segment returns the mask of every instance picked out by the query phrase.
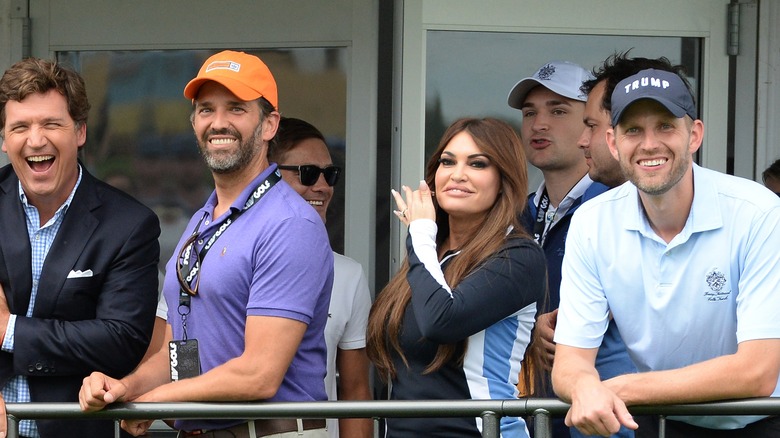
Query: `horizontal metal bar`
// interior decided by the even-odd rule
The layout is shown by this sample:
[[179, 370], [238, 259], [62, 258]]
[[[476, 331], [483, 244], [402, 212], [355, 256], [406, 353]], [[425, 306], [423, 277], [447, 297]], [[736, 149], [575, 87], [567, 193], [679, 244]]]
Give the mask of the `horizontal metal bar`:
[[[554, 417], [564, 416], [570, 405], [556, 399], [519, 399], [514, 400], [480, 400], [370, 401], [284, 402], [232, 403], [128, 403], [111, 405], [105, 410], [89, 414], [81, 412], [77, 403], [10, 403], [6, 405], [8, 415], [21, 419], [166, 419], [170, 418], [187, 419], [209, 418], [214, 419], [299, 418], [453, 417], [479, 417], [490, 411], [499, 417], [532, 415], [539, 409]], [[780, 398], [758, 398], [745, 400], [677, 405], [634, 406], [629, 408], [632, 414], [689, 415], [780, 415]]]

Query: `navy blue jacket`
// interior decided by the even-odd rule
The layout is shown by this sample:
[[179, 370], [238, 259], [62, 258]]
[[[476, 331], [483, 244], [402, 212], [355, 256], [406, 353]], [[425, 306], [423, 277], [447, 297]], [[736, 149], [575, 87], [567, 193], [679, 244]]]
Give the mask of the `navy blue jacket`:
[[[152, 333], [156, 308], [160, 229], [158, 220], [152, 211], [127, 195], [96, 179], [84, 169], [81, 181], [50, 249], [42, 270], [32, 318], [26, 317], [32, 286], [31, 246], [26, 226], [26, 219], [18, 191], [19, 179], [8, 164], [0, 170], [0, 230], [4, 231], [0, 244], [0, 278], [11, 313], [17, 314], [14, 353], [0, 352], [0, 387], [15, 375], [27, 376], [32, 402], [76, 402], [84, 377], [97, 370], [112, 376], [124, 376], [132, 370], [144, 355]], [[50, 419], [36, 421], [41, 438], [114, 437], [114, 421], [102, 419], [79, 420]], [[92, 276], [73, 278], [69, 273], [77, 270], [94, 272]]]
[[[554, 226], [548, 230], [542, 247], [545, 253], [547, 260], [549, 296], [547, 304], [542, 312], [546, 313], [558, 308], [560, 299], [561, 270], [565, 249], [565, 242], [572, 216], [582, 203], [599, 195], [609, 190], [608, 186], [594, 181], [581, 197], [576, 200]], [[612, 319], [609, 324], [596, 358], [596, 368], [602, 380], [624, 374], [636, 372], [635, 366], [629, 357], [616, 325]], [[537, 212], [537, 207], [534, 202], [534, 192], [528, 196], [528, 207], [524, 213], [521, 222], [527, 231], [532, 235]], [[627, 429], [623, 428], [618, 436], [632, 436]], [[572, 429], [575, 435], [576, 430]]]

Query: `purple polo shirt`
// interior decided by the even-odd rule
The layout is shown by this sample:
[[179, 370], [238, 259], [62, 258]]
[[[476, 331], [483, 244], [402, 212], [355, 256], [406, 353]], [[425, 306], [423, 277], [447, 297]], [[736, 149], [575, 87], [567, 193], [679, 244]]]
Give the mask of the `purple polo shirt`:
[[[243, 354], [246, 316], [268, 316], [294, 319], [308, 325], [302, 341], [277, 393], [270, 401], [310, 401], [327, 400], [324, 384], [326, 369], [326, 346], [323, 333], [328, 313], [333, 276], [333, 258], [326, 230], [317, 212], [282, 180], [269, 189], [257, 204], [248, 209], [225, 230], [210, 249], [201, 265], [198, 294], [191, 299], [191, 311], [187, 319], [187, 338], [198, 340], [202, 373]], [[216, 204], [216, 194], [212, 193], [204, 207], [194, 214], [166, 268], [164, 292], [169, 309], [168, 318], [175, 340], [183, 339], [182, 319], [178, 312], [179, 288], [176, 273], [181, 246], [204, 216], [200, 229], [201, 237], [196, 245], [198, 251], [228, 217], [227, 213], [213, 221], [211, 215]], [[215, 421], [199, 420], [177, 421], [177, 427], [185, 430], [222, 428], [238, 422], [230, 420]], [[255, 179], [231, 206], [231, 210], [241, 210], [247, 198], [276, 168], [275, 163]]]

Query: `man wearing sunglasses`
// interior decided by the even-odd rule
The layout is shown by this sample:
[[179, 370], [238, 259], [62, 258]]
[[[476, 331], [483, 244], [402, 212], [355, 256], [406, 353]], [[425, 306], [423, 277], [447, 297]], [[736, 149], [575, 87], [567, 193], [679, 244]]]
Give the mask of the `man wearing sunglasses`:
[[[354, 260], [334, 252], [334, 281], [325, 333], [328, 355], [328, 369], [325, 380], [326, 389], [330, 400], [371, 400], [369, 380], [369, 362], [365, 351], [367, 319], [371, 304], [370, 291], [361, 265]], [[316, 127], [300, 119], [282, 117], [274, 144], [269, 149], [269, 161], [279, 163], [283, 179], [317, 211], [324, 222], [340, 171], [340, 167], [334, 166], [323, 135]], [[373, 433], [373, 423], [371, 419], [327, 419], [330, 438], [370, 438]], [[338, 371], [338, 385], [336, 378]]]
[[[165, 347], [120, 381], [96, 372], [85, 380], [79, 399], [83, 410], [94, 412], [115, 401], [157, 402], [200, 401], [327, 401], [324, 383], [326, 368], [326, 348], [323, 333], [327, 318], [333, 275], [333, 257], [322, 220], [281, 178], [279, 171], [267, 161], [267, 151], [279, 124], [276, 81], [260, 58], [240, 52], [225, 51], [210, 57], [185, 88], [184, 95], [193, 101], [192, 123], [200, 151], [212, 173], [215, 189], [203, 208], [193, 215], [172, 259], [168, 262], [163, 290], [169, 309]], [[179, 437], [275, 437], [292, 432], [301, 437], [327, 437], [324, 419], [265, 419], [249, 421], [233, 420], [176, 420]], [[136, 436], [145, 433], [152, 421], [124, 420], [121, 427]]]

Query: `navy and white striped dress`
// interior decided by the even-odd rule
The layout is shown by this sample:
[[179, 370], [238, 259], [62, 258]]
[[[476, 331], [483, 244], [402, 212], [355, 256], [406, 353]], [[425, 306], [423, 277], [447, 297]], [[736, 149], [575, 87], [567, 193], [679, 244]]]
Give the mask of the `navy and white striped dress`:
[[[416, 220], [410, 225], [407, 243], [410, 267], [408, 278], [412, 291], [412, 300], [406, 308], [399, 341], [409, 363], [408, 368], [397, 354], [392, 355], [398, 377], [392, 381], [391, 400], [469, 399], [516, 399], [520, 363], [530, 339], [538, 304], [543, 300], [546, 286], [545, 257], [540, 247], [533, 240], [509, 237], [504, 247], [452, 289], [446, 284], [442, 271], [459, 252], [448, 254], [439, 262], [435, 245], [436, 225], [432, 220]], [[387, 418], [386, 437], [481, 437], [481, 418]], [[423, 370], [432, 362], [440, 343], [454, 343], [468, 338], [464, 364], [450, 363], [433, 373], [423, 374]], [[528, 437], [524, 420], [516, 417], [504, 417], [501, 421], [501, 433], [504, 438]]]

